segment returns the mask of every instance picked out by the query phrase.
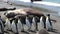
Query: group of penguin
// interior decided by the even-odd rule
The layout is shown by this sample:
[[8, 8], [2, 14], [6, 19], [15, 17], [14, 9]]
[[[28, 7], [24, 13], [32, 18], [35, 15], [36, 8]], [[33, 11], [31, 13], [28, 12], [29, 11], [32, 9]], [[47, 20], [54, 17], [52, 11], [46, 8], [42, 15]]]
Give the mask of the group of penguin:
[[[48, 30], [52, 30], [53, 29], [52, 24], [50, 18], [50, 14], [46, 15], [48, 16], [41, 16], [39, 19], [37, 16], [33, 16], [31, 19], [31, 16], [23, 16], [25, 15], [21, 16], [22, 15], [15, 16], [15, 18], [12, 18], [8, 19], [7, 17], [5, 24], [5, 25], [7, 28], [7, 30], [11, 30], [16, 34], [18, 34], [18, 30], [17, 25], [21, 28], [21, 32], [24, 32], [24, 28], [23, 24], [26, 24], [27, 28], [28, 26], [28, 31], [30, 31], [32, 23], [33, 23], [34, 26], [36, 31], [38, 30], [38, 27], [37, 22], [39, 22], [42, 27]], [[4, 29], [4, 25], [1, 19], [0, 20], [0, 33], [3, 33]], [[38, 18], [38, 19], [37, 20], [37, 18]]]

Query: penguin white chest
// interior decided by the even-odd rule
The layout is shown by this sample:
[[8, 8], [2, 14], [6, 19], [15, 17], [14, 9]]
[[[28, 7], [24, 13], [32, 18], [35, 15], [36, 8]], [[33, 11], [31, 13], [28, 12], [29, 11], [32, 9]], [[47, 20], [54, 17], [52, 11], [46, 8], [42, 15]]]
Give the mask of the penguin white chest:
[[5, 24], [8, 29], [11, 30], [11, 24], [9, 20], [7, 19], [6, 18], [6, 23]]
[[46, 19], [46, 28], [48, 29], [52, 28], [51, 27], [48, 17]]
[[22, 24], [19, 18], [18, 21], [18, 27], [21, 28], [22, 28]]
[[44, 26], [43, 19], [42, 18], [44, 17], [41, 16], [40, 20], [40, 24], [43, 28]]
[[30, 23], [27, 17], [26, 20], [26, 24], [29, 28], [30, 27]]
[[16, 33], [17, 31], [16, 26], [14, 20], [12, 23], [12, 31]]
[[32, 20], [32, 21], [35, 26], [36, 24], [36, 20], [34, 16]]
[[32, 21], [34, 22], [32, 23], [35, 23], [35, 19], [34, 16]]

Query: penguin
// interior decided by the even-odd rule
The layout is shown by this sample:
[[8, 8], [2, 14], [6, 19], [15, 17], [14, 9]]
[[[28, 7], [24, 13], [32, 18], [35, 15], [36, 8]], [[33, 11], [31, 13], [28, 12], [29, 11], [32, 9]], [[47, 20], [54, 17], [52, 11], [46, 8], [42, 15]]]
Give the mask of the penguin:
[[18, 19], [18, 25], [20, 29], [21, 27], [21, 32], [24, 32], [24, 29], [23, 24], [20, 19], [19, 17]]
[[26, 16], [26, 26], [28, 27], [28, 31], [30, 31], [31, 27], [31, 24], [29, 20], [29, 17]]
[[42, 18], [43, 20], [43, 16], [41, 16], [40, 19], [40, 24], [44, 29], [44, 24]]
[[5, 25], [7, 28], [7, 30], [11, 30], [11, 24], [9, 19], [7, 17]]
[[33, 16], [33, 17], [32, 21], [35, 28], [34, 30], [38, 31], [38, 26], [36, 16]]
[[17, 25], [13, 19], [12, 23], [11, 28], [12, 26], [12, 31], [16, 34], [18, 34]]
[[40, 25], [44, 28], [46, 29], [46, 17], [45, 16], [41, 16], [40, 19]]
[[1, 19], [1, 15], [0, 18], [0, 34], [4, 34], [4, 27], [3, 23]]
[[50, 31], [54, 28], [52, 28], [52, 24], [50, 19], [50, 15], [49, 13], [46, 17], [46, 28], [49, 32]]

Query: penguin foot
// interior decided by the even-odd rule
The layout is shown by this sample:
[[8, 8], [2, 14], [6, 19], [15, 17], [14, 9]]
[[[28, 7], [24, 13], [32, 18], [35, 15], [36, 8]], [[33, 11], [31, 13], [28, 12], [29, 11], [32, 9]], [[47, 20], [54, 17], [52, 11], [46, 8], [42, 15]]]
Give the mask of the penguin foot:
[[38, 29], [34, 29], [34, 31], [38, 31]]
[[18, 34], [20, 33], [16, 33], [14, 34]]
[[43, 28], [46, 29], [46, 27]]
[[58, 30], [55, 29], [52, 29], [50, 30], [47, 31], [54, 32]]
[[53, 31], [52, 27], [51, 29], [46, 30], [48, 31]]
[[8, 29], [7, 29], [7, 31], [13, 31]]
[[21, 32], [25, 32], [23, 29]]
[[36, 31], [30, 30], [28, 30], [28, 32], [32, 32], [36, 33]]

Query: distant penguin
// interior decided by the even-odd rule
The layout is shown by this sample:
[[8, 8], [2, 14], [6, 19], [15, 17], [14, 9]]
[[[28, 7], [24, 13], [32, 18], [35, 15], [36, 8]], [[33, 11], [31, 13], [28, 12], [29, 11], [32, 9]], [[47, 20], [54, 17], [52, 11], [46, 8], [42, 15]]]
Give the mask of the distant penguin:
[[33, 17], [32, 21], [36, 31], [37, 29], [38, 31], [38, 28], [36, 16], [33, 16]]
[[52, 24], [50, 20], [50, 16], [48, 14], [46, 17], [46, 28], [47, 30], [51, 30], [52, 28]]
[[44, 29], [44, 24], [42, 18], [43, 20], [43, 16], [41, 16], [40, 20], [40, 24]]
[[30, 18], [26, 16], [26, 25], [28, 28], [28, 32], [31, 28], [31, 25], [29, 19]]
[[7, 17], [5, 25], [7, 28], [7, 30], [11, 30], [11, 24], [9, 19]]
[[24, 30], [23, 24], [20, 19], [19, 17], [18, 21], [18, 25], [20, 29], [21, 27], [21, 32], [25, 31]]
[[0, 19], [0, 34], [4, 34], [4, 27], [3, 23], [1, 19], [1, 16]]
[[41, 16], [40, 19], [40, 23], [42, 27], [46, 29], [46, 17], [45, 16]]
[[12, 22], [11, 28], [12, 26], [12, 31], [16, 34], [18, 34], [17, 27], [14, 20]]

